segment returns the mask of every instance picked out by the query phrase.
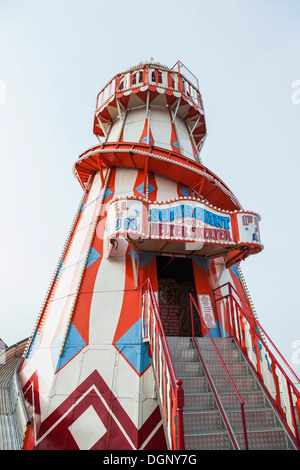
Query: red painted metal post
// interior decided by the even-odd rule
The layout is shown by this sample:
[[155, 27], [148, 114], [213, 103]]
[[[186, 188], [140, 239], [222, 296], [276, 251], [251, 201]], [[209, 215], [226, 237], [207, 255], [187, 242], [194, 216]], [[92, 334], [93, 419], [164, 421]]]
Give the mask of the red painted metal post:
[[176, 402], [177, 411], [178, 423], [178, 450], [184, 450], [185, 448], [184, 433], [183, 418], [184, 396], [184, 391], [182, 387], [182, 380], [177, 378], [176, 383], [176, 388], [175, 392]]
[[192, 337], [194, 340], [194, 327], [193, 312], [193, 307], [192, 298], [190, 295], [190, 305], [191, 319], [192, 333]]
[[31, 431], [31, 422], [29, 421], [26, 425], [26, 429], [23, 443], [22, 448], [22, 450], [27, 450], [27, 443], [28, 443]]
[[[229, 283], [229, 290], [230, 308], [231, 312], [232, 326], [235, 338], [239, 338], [238, 337], [236, 329], [235, 314], [233, 303], [233, 298], [231, 290], [231, 286]], [[237, 321], [238, 323], [238, 318]], [[236, 314], [237, 316], [237, 313]]]
[[242, 402], [240, 403], [241, 409], [242, 422], [243, 426], [244, 434], [245, 450], [249, 450], [248, 443], [248, 438], [246, 429], [246, 425], [244, 409], [244, 403]]
[[216, 300], [214, 294], [212, 297], [215, 309], [216, 315], [217, 324], [219, 335], [219, 337], [223, 336], [221, 334], [221, 328], [220, 326], [221, 324], [219, 316], [219, 313]]
[[287, 381], [287, 387], [289, 399], [291, 411], [292, 416], [292, 420], [294, 429], [295, 437], [298, 445], [300, 444], [299, 437], [298, 428], [297, 424], [296, 419], [293, 402], [291, 392], [291, 388], [289, 383]]

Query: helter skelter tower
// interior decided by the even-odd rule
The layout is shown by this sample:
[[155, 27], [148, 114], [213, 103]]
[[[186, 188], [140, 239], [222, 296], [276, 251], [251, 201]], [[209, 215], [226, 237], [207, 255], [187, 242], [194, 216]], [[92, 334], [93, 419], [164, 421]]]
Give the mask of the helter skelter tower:
[[[271, 373], [271, 380], [275, 395], [270, 399], [278, 408], [276, 412], [285, 421], [281, 433], [292, 435], [291, 441], [297, 440], [291, 416], [279, 401], [277, 364], [264, 344], [239, 266], [240, 260], [261, 251], [258, 214], [244, 210], [229, 188], [201, 162], [200, 151], [206, 136], [205, 116], [197, 79], [178, 61], [172, 69], [157, 63], [142, 63], [115, 77], [98, 93], [93, 130], [100, 144], [83, 153], [74, 164], [74, 173], [83, 189], [83, 196], [18, 372], [31, 421], [24, 442], [24, 449], [132, 449], [235, 448], [249, 446], [249, 429], [253, 431], [253, 417], [245, 417], [233, 379], [234, 372], [225, 373], [223, 361], [214, 345], [219, 340], [220, 350], [232, 338], [249, 363], [249, 367], [265, 393], [264, 375]], [[222, 389], [224, 398], [230, 386], [238, 404], [238, 423], [233, 423], [225, 411], [217, 381], [228, 380]], [[202, 348], [206, 345], [216, 356], [215, 368], [223, 371], [215, 381]], [[212, 410], [204, 400], [213, 400]], [[216, 432], [211, 418], [218, 421]], [[236, 382], [246, 386], [239, 375]]]

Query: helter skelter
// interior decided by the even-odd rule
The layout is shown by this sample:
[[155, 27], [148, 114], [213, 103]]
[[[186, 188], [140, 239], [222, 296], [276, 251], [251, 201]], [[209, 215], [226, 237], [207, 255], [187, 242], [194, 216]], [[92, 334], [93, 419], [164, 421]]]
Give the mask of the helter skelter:
[[230, 189], [201, 162], [200, 151], [206, 136], [205, 116], [197, 79], [179, 61], [171, 68], [150, 61], [136, 66], [116, 76], [98, 93], [93, 130], [100, 144], [83, 153], [74, 164], [74, 173], [83, 189], [82, 198], [19, 370], [19, 376], [31, 421], [24, 440], [24, 449], [159, 449], [293, 449], [299, 447], [298, 429], [299, 395], [289, 375], [293, 371], [282, 368], [283, 359], [257, 320], [240, 267], [240, 261], [262, 250], [258, 214], [244, 210]]

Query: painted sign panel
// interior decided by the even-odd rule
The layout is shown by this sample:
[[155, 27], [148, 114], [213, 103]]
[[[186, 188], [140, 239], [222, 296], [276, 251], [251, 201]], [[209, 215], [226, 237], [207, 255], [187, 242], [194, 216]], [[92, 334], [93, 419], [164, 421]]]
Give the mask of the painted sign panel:
[[141, 236], [146, 236], [148, 229], [148, 208], [143, 202], [135, 199], [126, 198], [115, 201], [109, 205], [108, 212], [108, 222], [106, 229], [108, 232], [108, 237], [120, 235], [125, 235], [129, 234], [132, 238], [137, 238]]
[[218, 209], [198, 200], [187, 198], [183, 200], [179, 199], [169, 201], [152, 203], [142, 198], [129, 198], [124, 198], [112, 201], [108, 207], [108, 221], [107, 230], [109, 239], [122, 235], [125, 237], [147, 239], [153, 240], [157, 239], [214, 244], [220, 244], [236, 246], [240, 244], [251, 245], [260, 245], [259, 216], [253, 212], [238, 211], [232, 212]]
[[209, 209], [197, 201], [187, 200], [189, 201], [178, 201], [162, 204], [149, 204], [149, 233], [151, 238], [158, 237], [169, 239], [176, 239], [191, 240], [199, 242], [204, 242], [208, 240], [233, 242], [233, 236], [230, 216], [229, 215], [213, 209]]
[[211, 329], [216, 327], [216, 325], [212, 308], [210, 296], [201, 294], [202, 295], [198, 295], [199, 303], [202, 314], [203, 319], [205, 324], [207, 328]]
[[239, 231], [239, 239], [245, 242], [251, 243], [256, 242], [260, 243], [259, 219], [257, 215], [252, 213], [239, 213], [235, 216], [237, 216], [237, 220]]

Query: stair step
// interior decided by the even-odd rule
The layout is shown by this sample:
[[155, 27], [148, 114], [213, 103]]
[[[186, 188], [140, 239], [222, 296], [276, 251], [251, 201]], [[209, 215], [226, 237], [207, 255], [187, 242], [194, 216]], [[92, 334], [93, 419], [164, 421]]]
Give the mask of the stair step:
[[[268, 404], [266, 401], [264, 393], [261, 391], [256, 391], [252, 392], [244, 392], [241, 396], [244, 403], [244, 409], [255, 408], [255, 409], [266, 408]], [[238, 396], [235, 391], [231, 392], [223, 392], [219, 394], [222, 403], [226, 411], [229, 410], [240, 410], [240, 402]]]
[[[245, 410], [245, 416], [246, 428], [247, 432], [254, 431], [266, 431], [273, 430], [281, 426], [273, 410], [269, 408], [264, 409], [259, 409]], [[227, 411], [226, 413], [232, 427], [234, 431], [239, 432], [243, 432], [242, 416], [240, 411]]]
[[177, 349], [176, 350], [172, 350], [172, 359], [174, 363], [183, 362], [199, 362], [199, 357], [197, 351], [194, 349], [187, 349], [183, 350]]
[[[185, 393], [185, 403], [184, 408], [187, 410], [212, 409], [216, 409], [215, 400], [213, 395], [210, 391], [209, 393]], [[259, 409], [266, 408], [267, 404], [263, 392], [255, 392], [243, 393], [242, 399], [244, 403], [244, 409]], [[233, 410], [240, 410], [241, 408], [240, 402], [237, 395], [234, 391], [233, 393], [220, 393], [219, 397], [226, 411]]]
[[[225, 425], [221, 416], [218, 410], [203, 410], [201, 411], [184, 411], [183, 416], [185, 433], [197, 433], [197, 434], [222, 430], [225, 430]], [[278, 422], [272, 409], [257, 409], [255, 410], [245, 410], [245, 420], [247, 433], [251, 431], [263, 431], [267, 432], [271, 430], [279, 429]], [[243, 433], [243, 426], [241, 412], [237, 411], [228, 411], [226, 414], [232, 428], [235, 433]]]
[[184, 430], [185, 434], [196, 434], [212, 432], [221, 431], [225, 432], [224, 424], [220, 414], [219, 410], [209, 410], [205, 411], [192, 412], [184, 411], [183, 416], [184, 426]]
[[184, 392], [185, 394], [190, 393], [199, 393], [208, 392], [211, 390], [210, 389], [207, 378], [204, 376], [200, 377], [183, 377], [182, 379]]
[[202, 376], [204, 375], [204, 371], [202, 366], [200, 362], [191, 362], [189, 363], [174, 363], [174, 367], [177, 377], [183, 379], [181, 378], [188, 377], [197, 377]]
[[[235, 349], [237, 349], [237, 347], [234, 339], [229, 337], [227, 338], [213, 338], [213, 343], [217, 346], [218, 350]], [[215, 348], [210, 338], [206, 337], [200, 337], [196, 338], [196, 339], [199, 349], [203, 350], [205, 349], [210, 350], [215, 350]]]
[[194, 345], [192, 340], [188, 337], [167, 337], [167, 341], [169, 349], [176, 350], [190, 349], [194, 349]]
[[[272, 430], [253, 431], [247, 432], [248, 446], [249, 450], [288, 450], [294, 448], [288, 443], [286, 432], [282, 429], [276, 429]], [[236, 438], [239, 444], [241, 449], [245, 449], [245, 442], [243, 433], [236, 433]]]
[[[229, 373], [231, 376], [233, 378], [237, 376], [247, 376], [251, 375], [251, 372], [247, 363], [243, 362], [236, 362], [238, 363], [232, 362], [233, 363], [228, 362], [230, 363], [225, 363]], [[227, 373], [222, 363], [220, 362], [212, 362], [206, 364], [209, 371], [213, 377], [228, 377]]]
[[212, 393], [199, 393], [197, 394], [185, 394], [184, 399], [184, 409], [185, 411], [196, 410], [212, 410], [217, 409], [217, 407], [215, 399]]
[[[241, 353], [241, 352], [236, 349], [224, 349], [219, 351], [220, 354], [225, 363], [230, 362], [244, 362], [244, 359]], [[219, 357], [217, 351], [213, 349], [205, 349], [199, 348], [199, 350], [205, 362], [209, 363], [210, 362], [217, 362], [219, 361]]]
[[[235, 376], [233, 380], [234, 383], [240, 393], [247, 391], [254, 391], [259, 390], [258, 384], [256, 378], [252, 375], [248, 376]], [[214, 377], [214, 383], [216, 387], [219, 392], [224, 391], [222, 392], [232, 391], [233, 388], [230, 380], [227, 375], [222, 377]]]
[[[227, 432], [218, 431], [220, 432], [194, 433], [185, 434], [185, 450], [231, 450], [233, 447]], [[285, 431], [278, 429], [263, 431], [251, 431], [247, 433], [248, 445], [249, 450], [286, 450], [290, 449], [286, 436]], [[236, 438], [241, 449], [245, 449], [245, 441], [243, 433], [236, 433]]]
[[[201, 376], [204, 374], [203, 367], [200, 361], [196, 361], [196, 359], [193, 361], [174, 361], [174, 366], [176, 373], [178, 377], [195, 376]], [[251, 376], [251, 371], [246, 363], [227, 363], [226, 366], [228, 371], [232, 378], [239, 376]], [[228, 377], [227, 373], [221, 362], [216, 362], [207, 364], [207, 367], [213, 378], [214, 377]]]
[[212, 433], [198, 434], [189, 434], [185, 435], [185, 449], [188, 450], [232, 450], [233, 448], [232, 444], [228, 435], [227, 432], [210, 432]]

